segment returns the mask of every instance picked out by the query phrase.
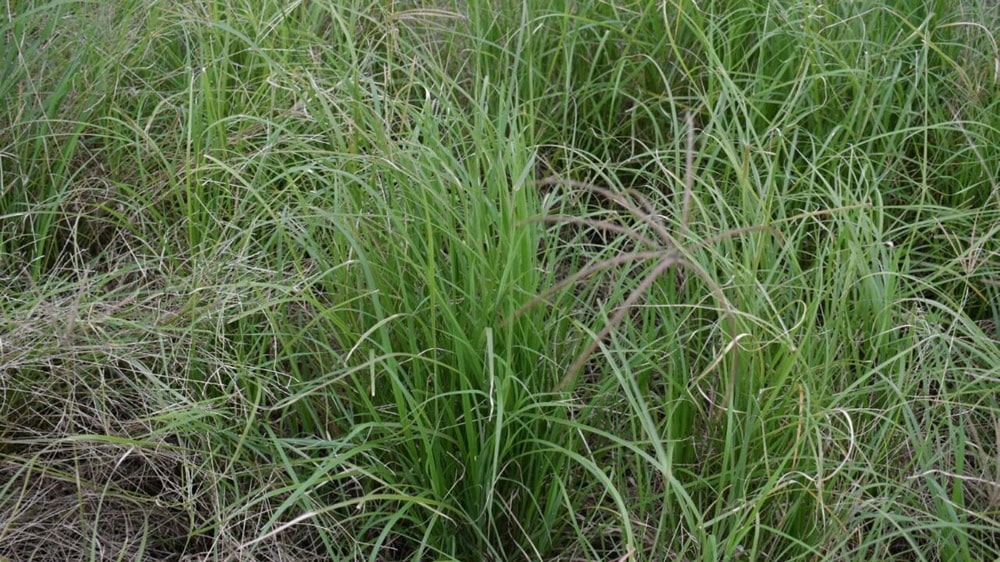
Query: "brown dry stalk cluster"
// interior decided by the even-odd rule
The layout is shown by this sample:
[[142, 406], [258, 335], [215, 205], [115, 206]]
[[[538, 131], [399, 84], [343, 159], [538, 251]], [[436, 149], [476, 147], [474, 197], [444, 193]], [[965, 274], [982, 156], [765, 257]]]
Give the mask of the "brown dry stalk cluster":
[[[630, 310], [644, 299], [648, 291], [663, 274], [675, 267], [688, 271], [704, 281], [721, 308], [730, 340], [723, 348], [722, 354], [730, 353], [730, 376], [726, 386], [724, 404], [715, 406], [715, 414], [733, 408], [733, 395], [737, 382], [738, 354], [733, 352], [736, 343], [743, 335], [738, 334], [733, 306], [720, 286], [692, 256], [693, 251], [729, 238], [753, 232], [767, 231], [780, 240], [782, 235], [770, 225], [756, 225], [731, 229], [691, 243], [689, 248], [682, 241], [691, 238], [690, 223], [690, 209], [694, 194], [695, 125], [692, 113], [686, 113], [687, 137], [685, 180], [681, 200], [680, 224], [673, 232], [666, 226], [647, 197], [633, 191], [623, 194], [586, 182], [549, 176], [535, 182], [540, 187], [563, 186], [596, 194], [625, 210], [656, 234], [655, 241], [628, 226], [615, 222], [565, 215], [547, 215], [537, 220], [549, 223], [586, 225], [592, 228], [630, 238], [642, 249], [622, 254], [590, 264], [537, 295], [515, 313], [515, 318], [563, 289], [586, 280], [598, 272], [639, 261], [651, 260], [655, 265], [618, 306], [608, 321], [587, 346], [575, 359], [552, 392], [561, 392], [570, 389], [575, 383], [580, 372], [600, 346], [623, 321]], [[788, 222], [854, 208], [858, 205], [799, 214], [776, 222]], [[704, 378], [721, 363], [721, 355], [698, 379]]]
[[[735, 338], [736, 328], [731, 305], [720, 287], [702, 267], [690, 257], [690, 252], [679, 240], [689, 236], [690, 206], [693, 198], [695, 133], [693, 117], [689, 111], [687, 115], [687, 134], [686, 169], [684, 189], [682, 194], [680, 227], [672, 232], [664, 223], [647, 198], [632, 191], [627, 196], [587, 182], [564, 179], [557, 176], [550, 176], [535, 182], [540, 186], [563, 186], [587, 191], [598, 195], [620, 207], [647, 226], [657, 235], [654, 241], [630, 227], [614, 222], [560, 215], [549, 215], [538, 219], [544, 222], [566, 224], [584, 224], [596, 229], [628, 237], [638, 244], [639, 250], [623, 254], [594, 263], [580, 270], [541, 293], [518, 310], [515, 317], [563, 289], [583, 281], [601, 271], [634, 262], [650, 260], [656, 264], [621, 303], [598, 334], [576, 358], [553, 391], [560, 392], [567, 390], [574, 384], [580, 372], [597, 349], [624, 319], [631, 308], [643, 300], [649, 290], [660, 276], [675, 267], [683, 268], [703, 280], [712, 292], [722, 309], [731, 335]], [[731, 354], [731, 378], [726, 389], [726, 407], [730, 406], [735, 381], [737, 354]], [[755, 227], [730, 231], [694, 245], [700, 246], [731, 236], [767, 227]]]

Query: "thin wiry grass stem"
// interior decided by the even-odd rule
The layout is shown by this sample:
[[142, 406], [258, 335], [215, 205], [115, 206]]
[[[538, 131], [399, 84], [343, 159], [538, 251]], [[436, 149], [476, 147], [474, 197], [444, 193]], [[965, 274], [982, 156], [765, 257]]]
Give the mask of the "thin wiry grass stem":
[[639, 202], [649, 220], [655, 221], [664, 232], [670, 232], [662, 220], [662, 215], [658, 214], [651, 201], [641, 193], [634, 189], [627, 189], [626, 194]]
[[553, 390], [555, 392], [560, 392], [566, 389], [575, 381], [580, 370], [603, 341], [622, 320], [629, 310], [646, 292], [660, 275], [674, 265], [682, 263], [676, 254], [667, 254], [663, 259], [628, 296], [585, 350], [579, 354], [577, 358], [569, 368], [566, 374]]
[[540, 186], [564, 185], [596, 193], [617, 204], [648, 225], [660, 238], [664, 245], [675, 247], [679, 244], [665, 227], [656, 220], [626, 199], [610, 190], [590, 183], [551, 176], [535, 182]]
[[584, 218], [565, 215], [551, 215], [525, 221], [523, 223], [538, 222], [572, 224], [579, 224], [589, 226], [597, 229], [624, 235], [647, 247], [654, 248], [659, 247], [655, 242], [633, 230], [610, 221], [594, 220]]
[[537, 295], [514, 312], [513, 318], [517, 318], [529, 309], [561, 290], [567, 287], [577, 283], [602, 270], [634, 261], [661, 257], [665, 255], [665, 250], [656, 251], [639, 252], [620, 255], [616, 257], [601, 261], [580, 270]]

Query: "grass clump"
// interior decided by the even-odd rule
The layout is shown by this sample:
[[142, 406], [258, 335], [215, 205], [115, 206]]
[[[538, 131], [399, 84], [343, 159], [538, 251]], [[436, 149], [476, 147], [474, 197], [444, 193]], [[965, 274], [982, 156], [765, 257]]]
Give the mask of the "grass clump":
[[99, 4], [71, 1], [13, 3], [4, 9], [0, 92], [0, 435], [0, 559], [473, 560], [972, 560], [998, 557], [998, 411], [1000, 227], [997, 13], [991, 2], [603, 2], [243, 2], [208, 0], [186, 4], [133, 0]]

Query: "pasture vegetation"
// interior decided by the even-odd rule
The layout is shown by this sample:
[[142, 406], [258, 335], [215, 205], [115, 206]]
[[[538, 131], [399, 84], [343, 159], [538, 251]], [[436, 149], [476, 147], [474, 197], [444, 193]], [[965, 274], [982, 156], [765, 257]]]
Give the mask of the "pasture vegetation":
[[4, 4], [0, 54], [0, 560], [907, 560], [985, 560], [1000, 557], [1000, 59], [997, 3], [984, 0], [813, 1], [809, 0], [354, 0], [18, 1]]

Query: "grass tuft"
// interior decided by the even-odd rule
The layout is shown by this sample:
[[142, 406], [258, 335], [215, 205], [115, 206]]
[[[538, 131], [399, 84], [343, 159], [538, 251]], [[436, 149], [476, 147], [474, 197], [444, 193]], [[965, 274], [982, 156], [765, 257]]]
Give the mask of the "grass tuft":
[[354, 0], [47, 1], [23, 1], [0, 9], [0, 450], [0, 560], [981, 560], [1000, 558], [1000, 413], [995, 392], [1000, 362], [1000, 58], [997, 3], [984, 0], [895, 2], [560, 0], [515, 3]]

